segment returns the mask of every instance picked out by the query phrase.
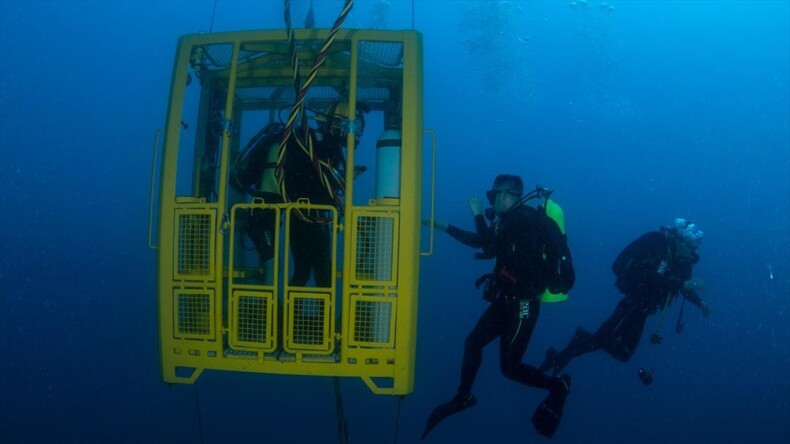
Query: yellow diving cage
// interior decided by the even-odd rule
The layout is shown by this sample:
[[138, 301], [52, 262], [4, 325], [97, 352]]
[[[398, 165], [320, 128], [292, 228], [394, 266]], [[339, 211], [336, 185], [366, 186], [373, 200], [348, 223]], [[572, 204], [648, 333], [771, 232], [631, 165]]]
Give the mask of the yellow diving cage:
[[[340, 30], [333, 36], [328, 29], [296, 29], [291, 43], [284, 29], [183, 36], [179, 41], [174, 67], [159, 179], [157, 285], [162, 376], [167, 383], [193, 383], [205, 369], [301, 375], [360, 377], [375, 394], [407, 394], [413, 390], [419, 274], [423, 115], [422, 102], [422, 39], [416, 31]], [[273, 125], [285, 133], [292, 132], [303, 141], [299, 145], [275, 136], [277, 150], [263, 158], [279, 188], [281, 201], [266, 194], [246, 193], [231, 185], [237, 167], [256, 137]], [[290, 171], [289, 149], [309, 158], [332, 197], [328, 202], [290, 192], [300, 184], [285, 184]], [[331, 263], [329, 282], [294, 281], [294, 253], [307, 242], [313, 255], [325, 254]], [[332, 166], [321, 157], [319, 129], [331, 124], [341, 125], [345, 143]], [[267, 260], [251, 230], [260, 228], [261, 214], [273, 228], [264, 240], [272, 259]], [[326, 235], [320, 243], [299, 235], [319, 230]], [[333, 121], [341, 111], [347, 120]]]

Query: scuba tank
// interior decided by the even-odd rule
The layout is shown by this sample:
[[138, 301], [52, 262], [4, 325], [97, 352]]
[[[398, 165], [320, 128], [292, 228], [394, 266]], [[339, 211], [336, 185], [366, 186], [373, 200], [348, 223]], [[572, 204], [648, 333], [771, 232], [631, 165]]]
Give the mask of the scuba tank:
[[[402, 140], [401, 132], [398, 126], [388, 126], [378, 139], [376, 145], [375, 198], [379, 204], [387, 201], [395, 203], [400, 197], [401, 150]], [[366, 236], [370, 237], [371, 248], [358, 252], [357, 261], [357, 270], [364, 270], [370, 268], [371, 261], [376, 263], [370, 278], [382, 281], [389, 281], [389, 273], [393, 266], [393, 256], [377, 249], [387, 245], [393, 237], [393, 226], [388, 218], [376, 218], [375, 222], [367, 230]], [[370, 315], [373, 325], [388, 325], [393, 316], [391, 304], [378, 304]], [[384, 329], [374, 329], [371, 341], [376, 342], [386, 343], [389, 333]]]
[[[550, 218], [556, 223], [563, 235], [566, 235], [565, 227], [564, 212], [561, 207], [552, 200], [547, 197], [544, 205], [546, 214]], [[552, 293], [548, 288], [541, 294], [540, 298], [541, 302], [551, 303], [558, 302], [565, 302], [568, 298], [568, 293]]]
[[[558, 227], [563, 237], [562, 244], [564, 248], [562, 252], [553, 252], [561, 256], [562, 261], [558, 265], [553, 277], [555, 279], [554, 286], [556, 289], [558, 282], [561, 288], [565, 288], [570, 289], [573, 285], [575, 278], [570, 251], [567, 245], [567, 241], [565, 225], [564, 212], [560, 206], [550, 199], [553, 190], [544, 187], [540, 185], [536, 185], [535, 189], [522, 198], [525, 204], [537, 199], [544, 199], [543, 204], [538, 206], [538, 210], [544, 212], [546, 216], [554, 221]], [[568, 299], [568, 291], [554, 293], [547, 287], [539, 297], [540, 301], [548, 303], [563, 302]], [[544, 251], [544, 259], [547, 257]]]
[[400, 128], [394, 127], [388, 127], [381, 135], [378, 139], [376, 145], [376, 184], [375, 195], [376, 199], [394, 198], [396, 199], [400, 197], [400, 159], [402, 139]]

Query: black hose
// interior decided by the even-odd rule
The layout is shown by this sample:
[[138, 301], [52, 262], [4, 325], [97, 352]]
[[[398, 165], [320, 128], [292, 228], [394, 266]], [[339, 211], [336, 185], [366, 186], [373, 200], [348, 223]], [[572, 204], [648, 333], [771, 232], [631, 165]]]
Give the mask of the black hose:
[[678, 334], [682, 333], [682, 332], [684, 328], [684, 322], [683, 313], [686, 300], [684, 296], [682, 303], [677, 321], [676, 320], [676, 325], [675, 329]]

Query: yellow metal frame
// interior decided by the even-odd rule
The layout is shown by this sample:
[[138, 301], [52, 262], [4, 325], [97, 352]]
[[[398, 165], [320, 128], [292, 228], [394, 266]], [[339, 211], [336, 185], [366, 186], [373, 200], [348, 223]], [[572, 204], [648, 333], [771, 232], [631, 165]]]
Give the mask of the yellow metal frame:
[[[266, 86], [286, 88], [292, 82], [289, 64], [281, 64], [288, 39], [282, 30], [270, 30], [182, 36], [176, 53], [161, 162], [156, 248], [160, 351], [163, 380], [170, 383], [193, 383], [205, 369], [264, 373], [359, 377], [376, 394], [407, 395], [414, 389], [414, 376], [419, 277], [423, 126], [422, 37], [415, 31], [339, 30], [333, 46], [340, 55], [331, 54], [316, 76], [316, 85], [346, 93], [351, 115], [372, 81], [386, 78], [396, 83], [401, 136], [399, 197], [371, 200], [361, 205], [355, 203], [353, 134], [348, 139], [345, 197], [341, 208], [312, 205], [308, 202], [271, 204], [241, 201], [228, 186], [230, 167], [241, 143], [234, 128], [243, 113], [258, 102], [243, 99], [239, 88]], [[289, 224], [296, 208], [323, 210], [331, 214], [333, 271], [339, 278], [328, 288], [289, 286]], [[259, 280], [260, 270], [247, 265], [238, 212], [258, 208], [277, 212], [274, 276], [270, 283]], [[393, 68], [363, 63], [370, 55], [359, 51], [380, 45], [402, 49], [401, 62]], [[204, 109], [217, 103], [225, 125], [216, 140], [217, 156], [199, 156], [213, 134], [205, 129], [210, 122]], [[202, 88], [214, 81], [213, 94], [201, 94], [196, 124], [187, 131], [181, 126], [189, 107], [187, 88]], [[329, 29], [294, 30], [297, 42], [324, 42]], [[297, 44], [300, 63], [307, 67], [316, 54], [313, 44]], [[268, 110], [281, 104], [280, 92], [266, 96]], [[191, 171], [183, 162], [193, 156]], [[186, 193], [182, 181], [192, 183]], [[360, 70], [382, 70], [363, 75]], [[149, 233], [149, 246], [155, 243]]]

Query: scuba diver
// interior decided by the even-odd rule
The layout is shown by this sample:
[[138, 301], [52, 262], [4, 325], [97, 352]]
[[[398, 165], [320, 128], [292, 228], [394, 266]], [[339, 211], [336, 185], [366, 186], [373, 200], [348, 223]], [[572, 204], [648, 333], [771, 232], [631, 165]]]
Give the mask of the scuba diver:
[[[348, 104], [343, 102], [334, 102], [322, 113], [318, 113], [314, 118], [318, 125], [318, 129], [310, 129], [305, 140], [301, 129], [297, 128], [289, 139], [281, 165], [279, 149], [285, 127], [278, 123], [268, 125], [252, 138], [236, 161], [230, 180], [233, 187], [241, 193], [261, 198], [269, 205], [306, 199], [313, 205], [329, 205], [340, 207], [340, 197], [345, 185], [345, 161], [344, 150], [349, 132], [360, 138], [364, 129], [363, 104], [359, 104], [354, 121], [348, 118]], [[331, 287], [331, 233], [326, 210], [298, 209], [291, 221], [289, 240], [293, 262], [293, 272], [289, 284], [296, 286], [305, 286], [312, 275], [317, 287]], [[276, 212], [272, 209], [254, 209], [247, 216], [245, 230], [255, 246], [267, 275], [266, 279], [270, 284], [276, 225]]]
[[[569, 344], [558, 353], [554, 348], [549, 348], [539, 369], [556, 375], [564, 369], [573, 358], [601, 349], [619, 361], [626, 362], [632, 357], [640, 341], [648, 317], [659, 309], [666, 310], [670, 302], [680, 294], [687, 300], [699, 308], [706, 317], [710, 311], [710, 305], [697, 294], [696, 289], [705, 288], [700, 278], [692, 279], [692, 267], [700, 260], [697, 251], [705, 234], [692, 222], [678, 217], [673, 225], [644, 234], [626, 247], [613, 262], [612, 269], [617, 278], [615, 285], [624, 296], [608, 319], [593, 334], [578, 326]], [[658, 333], [661, 321], [651, 337], [651, 343], [660, 344], [662, 340]], [[682, 328], [682, 308], [681, 315], [676, 328], [679, 332]]]
[[486, 223], [482, 204], [477, 196], [469, 197], [469, 207], [474, 217], [476, 232], [468, 232], [451, 225], [434, 222], [434, 226], [466, 245], [484, 250], [477, 257], [483, 259], [496, 258], [493, 273], [484, 276], [475, 283], [478, 287], [485, 283], [484, 299], [490, 304], [466, 339], [461, 370], [461, 378], [455, 398], [436, 407], [430, 415], [421, 439], [425, 438], [441, 421], [452, 415], [475, 405], [477, 401], [471, 390], [482, 361], [483, 348], [499, 337], [501, 373], [507, 378], [525, 385], [549, 390], [550, 394], [540, 405], [533, 416], [532, 421], [539, 433], [551, 437], [559, 424], [565, 401], [569, 393], [571, 380], [570, 376], [552, 377], [521, 361], [539, 317], [541, 295], [547, 287], [547, 270], [560, 268], [558, 261], [570, 260], [569, 254], [554, 261], [544, 259], [544, 250], [557, 251], [551, 243], [557, 241], [565, 242], [564, 236], [555, 222], [540, 211], [525, 203], [532, 193], [524, 197], [523, 181], [519, 176], [503, 174], [496, 177], [492, 189], [486, 193], [491, 208], [487, 215], [493, 220], [490, 226]]
[[[357, 141], [364, 131], [364, 123], [363, 104], [357, 104], [356, 119], [349, 119], [348, 104], [344, 102], [335, 102], [322, 114], [315, 117], [320, 124], [315, 136], [316, 142], [314, 146], [315, 156], [332, 185], [328, 188], [322, 177], [321, 169], [315, 167], [316, 163], [301, 149], [288, 149], [285, 157], [284, 170], [284, 177], [287, 200], [293, 202], [306, 198], [314, 205], [333, 205], [340, 208], [341, 204], [339, 198], [345, 188], [345, 158], [343, 150], [346, 146], [348, 133], [353, 133]], [[291, 286], [305, 286], [312, 273], [317, 287], [330, 287], [332, 282], [331, 266], [332, 262], [331, 233], [327, 210], [297, 210], [297, 217], [291, 218], [290, 235], [289, 239], [294, 268], [290, 281]]]
[[[278, 123], [272, 123], [261, 129], [247, 144], [235, 162], [229, 178], [231, 186], [241, 194], [248, 194], [261, 199], [267, 204], [278, 204], [283, 202], [275, 172], [277, 167], [278, 148], [284, 126]], [[275, 209], [251, 209], [241, 214], [244, 230], [255, 246], [263, 272], [264, 283], [270, 285], [273, 281], [274, 242], [277, 218]]]

